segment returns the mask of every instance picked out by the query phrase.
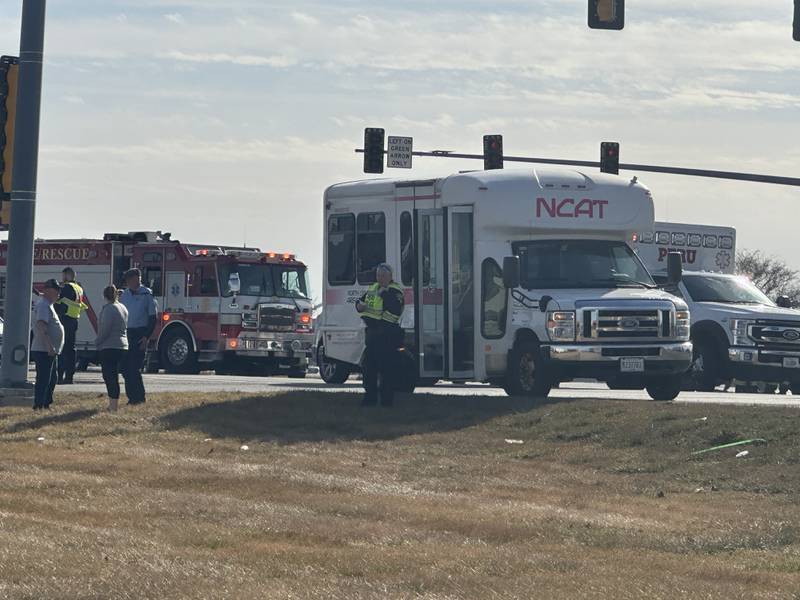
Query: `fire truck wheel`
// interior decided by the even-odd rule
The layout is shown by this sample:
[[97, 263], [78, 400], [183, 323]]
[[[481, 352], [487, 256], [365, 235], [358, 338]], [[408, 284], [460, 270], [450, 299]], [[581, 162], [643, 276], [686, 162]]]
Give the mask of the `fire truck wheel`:
[[547, 397], [552, 389], [552, 383], [543, 371], [541, 355], [538, 344], [530, 342], [523, 342], [514, 347], [510, 355], [509, 371], [504, 387], [507, 394], [511, 396]]
[[646, 390], [652, 399], [658, 401], [671, 401], [678, 397], [682, 389], [681, 377], [661, 377], [647, 382]]
[[185, 330], [177, 328], [167, 334], [166, 338], [160, 345], [160, 362], [164, 369], [169, 373], [194, 374], [199, 372], [196, 353], [189, 335]]
[[324, 349], [324, 345], [320, 345], [317, 352], [317, 363], [322, 380], [328, 384], [342, 384], [346, 382], [350, 374], [350, 368], [345, 364], [326, 357]]

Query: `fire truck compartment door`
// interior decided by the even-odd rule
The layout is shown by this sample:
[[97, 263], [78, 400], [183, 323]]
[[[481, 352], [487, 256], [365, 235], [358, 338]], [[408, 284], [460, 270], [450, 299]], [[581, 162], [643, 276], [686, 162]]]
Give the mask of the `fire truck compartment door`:
[[186, 280], [186, 274], [183, 272], [168, 272], [166, 278], [166, 285], [164, 302], [166, 311], [175, 312], [185, 311], [187, 307]]

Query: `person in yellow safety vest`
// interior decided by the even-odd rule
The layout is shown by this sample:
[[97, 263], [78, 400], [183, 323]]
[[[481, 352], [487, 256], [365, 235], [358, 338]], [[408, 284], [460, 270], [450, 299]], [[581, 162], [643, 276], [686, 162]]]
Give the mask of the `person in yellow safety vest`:
[[66, 267], [62, 272], [62, 285], [59, 299], [54, 308], [64, 328], [64, 348], [58, 358], [58, 376], [57, 383], [60, 385], [73, 383], [74, 374], [76, 366], [76, 356], [75, 347], [78, 322], [82, 312], [88, 308], [82, 287], [75, 280], [75, 271], [70, 267]]
[[376, 281], [356, 303], [356, 309], [366, 325], [365, 350], [362, 365], [365, 396], [361, 406], [376, 406], [380, 397], [381, 404], [388, 407], [393, 405], [394, 394], [401, 371], [400, 352], [403, 341], [403, 332], [399, 324], [404, 308], [404, 290], [392, 280], [393, 269], [390, 265], [383, 263], [376, 268]]

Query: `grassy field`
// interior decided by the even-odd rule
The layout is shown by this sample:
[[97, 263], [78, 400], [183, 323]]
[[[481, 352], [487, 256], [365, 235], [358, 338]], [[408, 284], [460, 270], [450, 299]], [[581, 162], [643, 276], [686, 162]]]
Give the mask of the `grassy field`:
[[[800, 598], [800, 410], [676, 405], [647, 402], [579, 401], [532, 406], [519, 399], [429, 396], [403, 399], [397, 409], [359, 409], [356, 395], [295, 392], [256, 397], [236, 395], [161, 395], [114, 415], [103, 412], [104, 399], [93, 396], [59, 397], [57, 409], [45, 414], [12, 408], [0, 409], [0, 598], [343, 598], [729, 598]], [[749, 456], [735, 459], [738, 448], [692, 457], [691, 451], [751, 436], [765, 438], [768, 444], [749, 447]]]

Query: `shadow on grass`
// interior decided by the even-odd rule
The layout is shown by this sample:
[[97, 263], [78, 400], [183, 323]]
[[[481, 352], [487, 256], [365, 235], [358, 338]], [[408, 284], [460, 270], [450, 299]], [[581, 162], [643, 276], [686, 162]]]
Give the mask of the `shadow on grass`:
[[412, 395], [398, 395], [395, 408], [364, 408], [360, 407], [361, 395], [344, 391], [335, 393], [303, 391], [287, 391], [264, 397], [245, 397], [238, 400], [202, 405], [175, 412], [162, 418], [162, 424], [167, 430], [190, 429], [199, 430], [210, 436], [269, 441], [288, 444], [303, 442], [365, 440], [369, 441], [388, 440], [410, 435], [453, 431], [470, 427], [502, 415], [528, 411], [534, 406], [534, 401], [522, 398], [474, 396]]
[[99, 413], [99, 409], [84, 409], [60, 414], [56, 414], [39, 418], [29, 421], [20, 422], [4, 430], [3, 433], [15, 433], [28, 430], [35, 430], [46, 426], [71, 423], [89, 418]]

